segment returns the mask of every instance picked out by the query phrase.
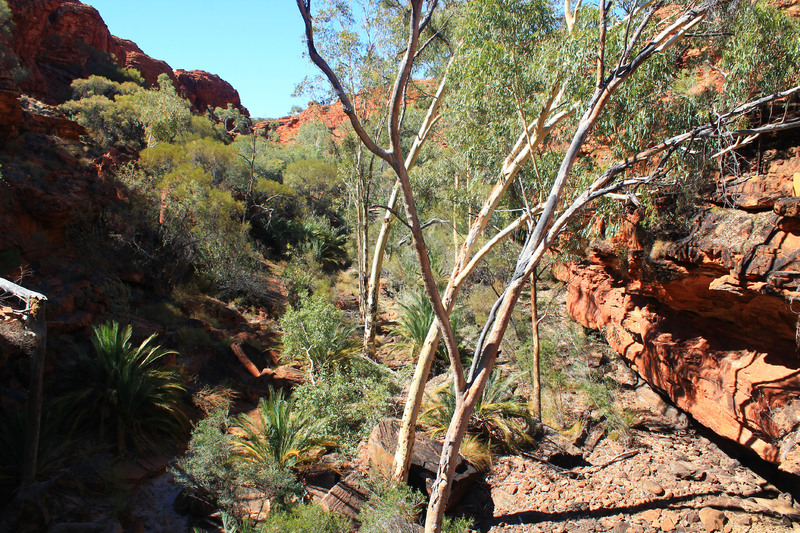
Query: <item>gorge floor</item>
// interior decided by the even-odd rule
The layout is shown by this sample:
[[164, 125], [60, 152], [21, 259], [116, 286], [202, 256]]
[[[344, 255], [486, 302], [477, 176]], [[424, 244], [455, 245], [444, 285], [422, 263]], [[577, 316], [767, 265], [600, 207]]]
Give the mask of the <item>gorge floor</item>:
[[541, 532], [589, 532], [641, 533], [653, 531], [698, 532], [714, 531], [741, 532], [800, 531], [800, 508], [792, 505], [792, 495], [781, 492], [763, 478], [726, 453], [691, 427], [678, 428], [667, 418], [649, 412], [626, 439], [603, 438], [585, 458], [589, 465], [566, 469], [525, 456], [503, 457], [496, 461], [487, 477], [486, 488], [492, 496], [483, 507], [482, 531], [524, 533]]

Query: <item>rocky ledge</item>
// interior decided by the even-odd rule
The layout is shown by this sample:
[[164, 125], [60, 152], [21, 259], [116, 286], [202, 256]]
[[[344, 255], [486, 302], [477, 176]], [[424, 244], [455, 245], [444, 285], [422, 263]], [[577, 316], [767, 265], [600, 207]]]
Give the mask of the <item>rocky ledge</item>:
[[[791, 473], [800, 475], [800, 357], [796, 338], [800, 329], [800, 305], [794, 301], [800, 296], [800, 229], [794, 183], [800, 180], [800, 148], [794, 147], [783, 158], [768, 164], [766, 172], [728, 181], [725, 193], [697, 217], [690, 235], [676, 242], [657, 241], [647, 247], [635, 213], [616, 242], [595, 242], [586, 260], [561, 267], [558, 276], [569, 283], [567, 304], [570, 314], [586, 327], [603, 330], [606, 340], [642, 377], [706, 427], [755, 451], [760, 457]], [[731, 201], [733, 193], [742, 203]]]

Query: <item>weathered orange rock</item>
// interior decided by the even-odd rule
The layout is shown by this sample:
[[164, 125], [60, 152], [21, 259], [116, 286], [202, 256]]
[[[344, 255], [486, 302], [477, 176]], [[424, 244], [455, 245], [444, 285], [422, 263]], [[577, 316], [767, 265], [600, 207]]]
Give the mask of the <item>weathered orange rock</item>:
[[[569, 283], [567, 303], [570, 314], [587, 328], [603, 329], [609, 344], [626, 359], [641, 376], [706, 427], [749, 448], [786, 471], [800, 475], [800, 360], [796, 336], [800, 315], [796, 300], [800, 295], [800, 220], [769, 211], [755, 212], [732, 208], [712, 207], [702, 213], [689, 237], [674, 243], [657, 242], [648, 250], [641, 250], [639, 240], [631, 240], [627, 261], [619, 259], [619, 243], [599, 243], [593, 247], [587, 261], [569, 264], [558, 271], [558, 276]], [[786, 183], [800, 158], [796, 156], [781, 165], [788, 172], [775, 176], [775, 183]]]
[[[94, 74], [112, 76], [116, 68], [136, 68], [149, 86], [155, 85], [160, 74], [168, 74], [178, 90], [194, 103], [222, 103], [223, 108], [229, 102], [241, 108], [238, 93], [228, 84], [216, 76], [197, 71], [193, 78], [187, 78], [193, 85], [183, 86], [172, 68], [166, 62], [149, 57], [134, 42], [112, 36], [97, 10], [76, 0], [9, 0], [15, 26], [11, 47], [22, 65], [30, 74], [21, 84], [22, 91], [51, 104], [60, 103], [70, 98], [70, 84], [73, 80]], [[195, 83], [202, 78], [206, 83]]]
[[[304, 125], [318, 121], [332, 133], [335, 139], [342, 140], [351, 128], [349, 120], [340, 101], [336, 99], [334, 103], [326, 104], [310, 101], [307, 108], [294, 115], [286, 116], [273, 120], [259, 122], [253, 125], [254, 130], [263, 130], [264, 135], [283, 144], [293, 141], [297, 136], [300, 130]], [[371, 94], [360, 94], [353, 99], [353, 104], [359, 116], [369, 116], [385, 110], [385, 103], [389, 95], [382, 93], [380, 88]], [[407, 102], [410, 106], [419, 99], [422, 93], [418, 87], [412, 85], [407, 92]], [[435, 91], [435, 86], [431, 80], [414, 80], [416, 84], [428, 91]]]
[[179, 83], [185, 92], [185, 96], [197, 111], [202, 112], [209, 108], [213, 109], [217, 107], [226, 108], [230, 104], [248, 114], [247, 110], [243, 108], [238, 92], [227, 82], [214, 74], [199, 70], [186, 71], [180, 69], [175, 71]]
[[22, 113], [19, 100], [21, 93], [17, 86], [9, 76], [0, 76], [0, 140], [8, 139], [16, 136], [19, 127], [22, 122]]

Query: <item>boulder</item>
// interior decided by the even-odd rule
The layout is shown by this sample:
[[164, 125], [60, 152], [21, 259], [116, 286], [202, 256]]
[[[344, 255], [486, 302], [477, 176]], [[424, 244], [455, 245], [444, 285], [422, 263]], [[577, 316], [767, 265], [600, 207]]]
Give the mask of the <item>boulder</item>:
[[227, 82], [216, 75], [200, 70], [185, 71], [180, 69], [175, 71], [180, 86], [183, 90], [184, 95], [192, 104], [195, 110], [202, 112], [209, 108], [213, 109], [217, 107], [226, 108], [230, 104], [248, 114], [247, 110], [242, 106], [238, 92]]
[[[62, 103], [71, 97], [70, 85], [73, 80], [94, 74], [112, 78], [119, 74], [118, 69], [134, 68], [140, 72], [148, 86], [155, 86], [160, 74], [168, 74], [178, 90], [202, 111], [198, 104], [218, 104], [225, 107], [229, 102], [242, 109], [238, 93], [232, 87], [217, 76], [199, 70], [184, 78], [188, 85], [183, 85], [179, 78], [181, 71], [176, 72], [164, 61], [153, 58], [143, 52], [134, 42], [113, 36], [97, 10], [76, 0], [8, 0], [15, 26], [10, 47], [29, 74], [20, 84], [22, 91], [50, 104]], [[0, 93], [0, 109], [3, 99]]]

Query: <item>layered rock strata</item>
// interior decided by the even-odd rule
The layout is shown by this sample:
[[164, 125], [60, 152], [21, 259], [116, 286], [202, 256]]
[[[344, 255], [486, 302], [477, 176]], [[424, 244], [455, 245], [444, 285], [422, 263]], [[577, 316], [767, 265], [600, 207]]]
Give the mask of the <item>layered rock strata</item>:
[[678, 242], [656, 242], [643, 248], [635, 215], [629, 222], [621, 240], [594, 244], [586, 261], [561, 268], [558, 276], [568, 282], [568, 310], [572, 316], [587, 328], [602, 329], [608, 342], [645, 379], [706, 427], [747, 447], [785, 471], [800, 475], [800, 358], [797, 339], [800, 334], [800, 266], [800, 198], [795, 197], [794, 180], [800, 180], [800, 148], [789, 149], [787, 157], [766, 163], [766, 172], [726, 181], [725, 193], [716, 197], [727, 202], [706, 207], [694, 222], [691, 234]]

